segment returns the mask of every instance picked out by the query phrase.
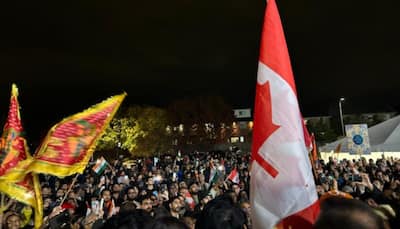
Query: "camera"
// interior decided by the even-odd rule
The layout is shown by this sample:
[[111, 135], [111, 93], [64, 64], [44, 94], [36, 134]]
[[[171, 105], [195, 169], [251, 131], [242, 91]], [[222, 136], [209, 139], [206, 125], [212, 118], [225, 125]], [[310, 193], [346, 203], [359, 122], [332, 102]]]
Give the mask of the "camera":
[[356, 174], [353, 174], [349, 176], [349, 180], [351, 181], [360, 182], [362, 181], [362, 177], [360, 175]]

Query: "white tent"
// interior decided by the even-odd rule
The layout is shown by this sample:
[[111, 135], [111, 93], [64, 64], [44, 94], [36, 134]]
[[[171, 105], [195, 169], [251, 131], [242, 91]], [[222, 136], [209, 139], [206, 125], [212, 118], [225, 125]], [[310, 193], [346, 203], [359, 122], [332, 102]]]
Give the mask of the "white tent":
[[[378, 124], [368, 128], [369, 139], [372, 155], [379, 154], [372, 157], [382, 156], [382, 152], [383, 153], [388, 156], [400, 157], [400, 114], [390, 119]], [[348, 138], [345, 137], [334, 142], [325, 145], [319, 148], [321, 153], [332, 153], [336, 149], [339, 144], [341, 144], [341, 153], [348, 153]]]

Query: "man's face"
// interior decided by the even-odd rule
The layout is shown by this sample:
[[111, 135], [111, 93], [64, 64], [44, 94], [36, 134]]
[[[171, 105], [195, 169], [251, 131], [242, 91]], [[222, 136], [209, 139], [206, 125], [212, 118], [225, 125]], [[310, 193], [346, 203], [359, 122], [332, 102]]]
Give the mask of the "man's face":
[[241, 207], [244, 212], [250, 214], [251, 212], [251, 207], [249, 203], [245, 202], [244, 202]]
[[192, 184], [190, 187], [190, 189], [191, 193], [195, 193], [193, 194], [198, 193], [199, 189], [198, 185], [196, 184]]
[[239, 195], [240, 191], [240, 189], [239, 185], [235, 184], [232, 186], [232, 188], [236, 195]]
[[129, 189], [127, 193], [127, 196], [128, 200], [132, 200], [136, 199], [136, 198], [138, 195], [138, 190], [135, 186], [134, 188]]
[[13, 216], [9, 216], [6, 221], [7, 227], [7, 228], [12, 229], [19, 229], [21, 224], [21, 221], [19, 217], [15, 215], [11, 215]]
[[42, 195], [43, 197], [47, 197], [51, 196], [51, 189], [47, 187], [44, 187], [42, 190]]
[[142, 209], [147, 212], [151, 212], [152, 208], [153, 201], [149, 198], [148, 199], [144, 199], [141, 204], [141, 209]]
[[170, 203], [169, 206], [171, 210], [172, 211], [176, 213], [179, 213], [182, 207], [180, 199], [176, 198], [173, 200], [174, 201]]
[[179, 191], [180, 195], [185, 196], [186, 196], [186, 195], [188, 191], [189, 190], [185, 188], [181, 188]]

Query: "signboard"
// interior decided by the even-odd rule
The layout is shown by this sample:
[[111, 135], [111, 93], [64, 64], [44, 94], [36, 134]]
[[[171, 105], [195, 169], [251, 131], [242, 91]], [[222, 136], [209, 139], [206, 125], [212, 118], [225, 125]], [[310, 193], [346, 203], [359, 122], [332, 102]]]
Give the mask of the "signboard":
[[251, 109], [234, 109], [234, 116], [237, 118], [251, 118]]
[[368, 133], [368, 128], [367, 124], [351, 124], [345, 126], [346, 131], [346, 135], [348, 139], [348, 149], [350, 154], [369, 154], [371, 153]]

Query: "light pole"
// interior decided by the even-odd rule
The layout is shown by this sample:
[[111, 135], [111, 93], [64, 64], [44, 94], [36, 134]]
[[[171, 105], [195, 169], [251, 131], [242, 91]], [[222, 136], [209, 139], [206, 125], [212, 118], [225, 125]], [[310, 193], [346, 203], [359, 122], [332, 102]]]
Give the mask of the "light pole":
[[343, 98], [342, 96], [339, 100], [339, 108], [340, 118], [342, 131], [342, 135], [345, 136], [344, 124], [343, 119], [342, 106], [342, 102], [346, 101], [345, 100], [344, 96]]

